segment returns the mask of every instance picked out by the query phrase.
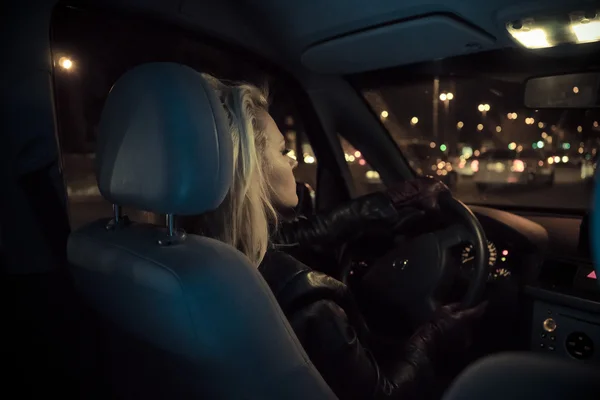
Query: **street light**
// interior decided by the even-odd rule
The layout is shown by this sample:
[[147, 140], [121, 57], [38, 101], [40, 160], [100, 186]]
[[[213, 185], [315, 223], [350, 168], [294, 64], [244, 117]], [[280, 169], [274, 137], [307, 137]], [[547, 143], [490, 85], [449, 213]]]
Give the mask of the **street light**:
[[381, 112], [381, 118], [385, 119], [386, 118], [389, 116], [389, 113], [385, 110]]
[[73, 67], [73, 63], [72, 60], [67, 57], [61, 57], [58, 62], [59, 66], [66, 70], [68, 70], [72, 68]]
[[484, 104], [484, 111], [486, 112], [490, 111], [491, 107], [489, 104]]
[[411, 120], [411, 125], [416, 125], [419, 121], [419, 119], [415, 116], [416, 117], [412, 117]]
[[483, 124], [479, 124], [478, 123], [477, 128], [478, 131], [482, 131], [484, 127]]
[[478, 107], [478, 111], [483, 112], [485, 111], [485, 105], [483, 104], [479, 104]]
[[461, 121], [460, 120], [457, 124], [457, 128], [460, 129], [462, 129], [464, 127], [464, 123]]
[[450, 93], [442, 93], [439, 95], [439, 99], [444, 102], [447, 102], [453, 100], [454, 96], [453, 93], [449, 92]]

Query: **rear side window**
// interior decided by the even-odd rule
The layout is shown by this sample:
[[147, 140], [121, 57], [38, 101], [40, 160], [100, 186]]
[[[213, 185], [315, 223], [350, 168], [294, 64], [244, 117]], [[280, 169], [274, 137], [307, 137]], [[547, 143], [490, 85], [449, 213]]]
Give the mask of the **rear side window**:
[[[269, 83], [273, 106], [271, 113], [286, 139], [288, 147], [294, 151], [299, 163], [296, 173], [297, 179], [316, 186], [316, 159], [304, 129], [304, 124], [295, 102], [286, 86], [286, 80], [270, 67], [246, 55], [239, 54], [222, 45], [166, 24], [133, 16], [124, 16], [104, 11], [90, 11], [57, 5], [52, 22], [52, 47], [55, 67], [54, 74], [57, 119], [63, 163], [63, 170], [69, 198], [69, 211], [73, 228], [101, 217], [110, 216], [113, 207], [100, 197], [94, 173], [94, 151], [102, 107], [111, 87], [125, 72], [138, 65], [150, 62], [177, 62], [230, 81], [244, 81], [256, 84]], [[159, 216], [127, 210], [128, 214], [157, 223]]]

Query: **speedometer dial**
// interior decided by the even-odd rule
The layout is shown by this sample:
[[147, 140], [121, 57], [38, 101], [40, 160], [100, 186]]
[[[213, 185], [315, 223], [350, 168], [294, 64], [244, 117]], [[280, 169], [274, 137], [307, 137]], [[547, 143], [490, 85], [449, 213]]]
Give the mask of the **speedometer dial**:
[[[497, 249], [494, 243], [488, 241], [488, 252], [489, 254], [488, 265], [491, 269], [495, 266], [497, 259]], [[461, 264], [465, 264], [472, 261], [474, 258], [474, 254], [473, 245], [469, 245], [463, 249], [461, 256]]]

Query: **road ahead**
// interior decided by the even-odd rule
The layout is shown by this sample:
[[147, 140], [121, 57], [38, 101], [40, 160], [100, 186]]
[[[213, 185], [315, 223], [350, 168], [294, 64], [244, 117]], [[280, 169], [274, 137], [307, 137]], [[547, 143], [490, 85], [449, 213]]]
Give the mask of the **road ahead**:
[[556, 169], [555, 182], [553, 186], [535, 185], [490, 189], [482, 193], [478, 192], [471, 178], [459, 179], [458, 185], [454, 191], [454, 195], [465, 203], [500, 205], [514, 205], [534, 207], [587, 209], [592, 202], [593, 185], [581, 180], [579, 168], [569, 167], [560, 167]]

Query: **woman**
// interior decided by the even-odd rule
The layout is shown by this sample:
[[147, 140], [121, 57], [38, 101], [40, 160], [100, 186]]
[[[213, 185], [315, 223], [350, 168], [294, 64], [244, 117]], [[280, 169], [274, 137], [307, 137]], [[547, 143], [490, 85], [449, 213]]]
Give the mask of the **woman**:
[[181, 226], [191, 232], [213, 237], [240, 249], [260, 271], [272, 290], [308, 355], [323, 377], [340, 399], [396, 399], [425, 398], [434, 380], [436, 363], [451, 356], [449, 349], [459, 352], [466, 348], [470, 320], [482, 313], [482, 307], [459, 312], [455, 305], [443, 307], [431, 322], [423, 326], [405, 343], [386, 354], [386, 363], [379, 355], [385, 347], [370, 332], [345, 285], [329, 276], [311, 269], [278, 248], [277, 244], [295, 245], [319, 252], [322, 248], [351, 239], [351, 234], [367, 227], [376, 230], [392, 230], [415, 213], [414, 209], [435, 208], [437, 195], [446, 188], [434, 180], [419, 180], [401, 185], [386, 193], [378, 193], [360, 198], [325, 215], [287, 222], [280, 221], [280, 216], [298, 203], [293, 172], [297, 162], [288, 156], [284, 138], [268, 112], [267, 92], [249, 84], [226, 85], [211, 76], [205, 76], [217, 92], [228, 115], [234, 150], [234, 174], [231, 189], [220, 207], [213, 212], [198, 217], [183, 219]]

